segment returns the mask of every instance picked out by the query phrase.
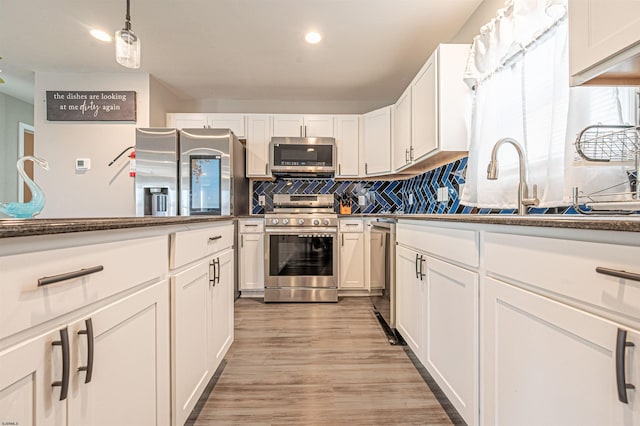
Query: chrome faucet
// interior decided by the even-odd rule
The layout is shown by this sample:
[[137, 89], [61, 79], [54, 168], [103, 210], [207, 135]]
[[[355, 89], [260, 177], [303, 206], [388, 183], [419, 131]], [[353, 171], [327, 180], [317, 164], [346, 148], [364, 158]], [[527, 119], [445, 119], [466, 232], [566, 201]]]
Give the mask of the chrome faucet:
[[527, 175], [526, 164], [522, 147], [516, 140], [507, 137], [497, 141], [493, 148], [491, 156], [491, 160], [488, 165], [487, 172], [487, 180], [497, 180], [498, 176], [498, 167], [497, 154], [500, 147], [505, 143], [511, 144], [517, 151], [519, 162], [519, 175], [518, 198], [518, 215], [527, 215], [527, 206], [537, 206], [539, 202], [537, 195], [537, 185], [533, 184], [533, 198], [529, 198], [528, 189], [526, 179]]

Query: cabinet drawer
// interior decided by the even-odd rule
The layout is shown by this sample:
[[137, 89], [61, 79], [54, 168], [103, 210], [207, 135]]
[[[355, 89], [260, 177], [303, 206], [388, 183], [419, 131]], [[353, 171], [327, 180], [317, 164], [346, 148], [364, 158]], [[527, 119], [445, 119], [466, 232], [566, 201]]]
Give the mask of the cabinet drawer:
[[363, 220], [359, 219], [340, 219], [339, 224], [339, 228], [340, 232], [363, 232]]
[[231, 224], [177, 232], [171, 234], [170, 268], [174, 269], [187, 264], [224, 249], [232, 247], [234, 235], [234, 226]]
[[[123, 291], [136, 285], [161, 277], [167, 271], [167, 240], [165, 235], [119, 242], [88, 245], [0, 257], [0, 339], [65, 314]], [[38, 279], [45, 277], [51, 277], [90, 268], [102, 265], [103, 270], [79, 277], [67, 279], [47, 285], [38, 286]]]
[[597, 267], [640, 273], [640, 247], [634, 246], [578, 241], [528, 236], [488, 233], [485, 238], [486, 269], [488, 274], [498, 276], [515, 284], [524, 284], [541, 289], [553, 295], [561, 295], [590, 306], [636, 319], [640, 319], [640, 282], [601, 274], [595, 271]]
[[479, 267], [479, 257], [478, 232], [473, 230], [459, 229], [413, 224], [399, 223], [396, 228], [396, 239], [398, 243], [428, 253], [463, 264], [475, 267]]
[[239, 233], [260, 233], [264, 232], [264, 220], [261, 219], [257, 220], [240, 220], [238, 223], [239, 229]]

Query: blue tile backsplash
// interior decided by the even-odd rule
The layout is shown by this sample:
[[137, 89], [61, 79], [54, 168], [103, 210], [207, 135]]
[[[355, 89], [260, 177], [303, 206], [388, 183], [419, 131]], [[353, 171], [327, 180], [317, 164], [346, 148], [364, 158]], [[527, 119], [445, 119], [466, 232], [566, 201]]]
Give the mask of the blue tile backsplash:
[[[406, 180], [386, 181], [352, 181], [325, 179], [280, 179], [273, 181], [253, 181], [252, 214], [261, 214], [272, 210], [273, 204], [273, 194], [335, 194], [334, 208], [338, 213], [339, 197], [351, 197], [353, 201], [352, 214], [375, 214], [394, 213], [417, 214], [514, 214], [516, 209], [486, 209], [466, 206], [459, 203], [459, 189], [464, 180], [467, 158], [463, 158]], [[537, 208], [529, 209], [529, 213], [575, 214], [573, 207], [561, 207], [559, 208]], [[441, 203], [436, 200], [438, 187], [447, 187], [449, 195], [449, 202]], [[365, 196], [365, 206], [358, 205], [358, 196]], [[258, 201], [260, 195], [264, 195], [266, 206], [260, 206]]]

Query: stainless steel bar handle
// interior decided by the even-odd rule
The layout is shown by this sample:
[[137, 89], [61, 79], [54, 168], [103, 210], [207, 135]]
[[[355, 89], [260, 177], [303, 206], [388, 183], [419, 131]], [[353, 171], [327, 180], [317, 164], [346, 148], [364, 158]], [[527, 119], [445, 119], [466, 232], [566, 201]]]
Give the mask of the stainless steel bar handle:
[[405, 151], [405, 163], [408, 163], [410, 161], [409, 156], [409, 150], [408, 147]]
[[627, 384], [625, 375], [626, 371], [626, 348], [635, 346], [633, 342], [628, 342], [626, 339], [628, 331], [618, 328], [617, 334], [616, 351], [616, 381], [619, 401], [623, 403], [628, 404], [627, 390], [631, 390], [635, 389], [635, 386], [631, 384]]
[[85, 329], [77, 332], [78, 335], [87, 335], [87, 366], [78, 366], [78, 371], [86, 371], [85, 379], [85, 383], [90, 383], [92, 378], [93, 365], [94, 361], [94, 335], [92, 323], [92, 319], [88, 317], [85, 321]]
[[242, 249], [244, 247], [243, 240], [243, 235], [240, 235], [240, 244]]
[[341, 165], [339, 162], [338, 167], [338, 175], [341, 175]]
[[53, 387], [61, 387], [59, 400], [62, 401], [66, 399], [68, 394], [70, 361], [70, 355], [68, 331], [67, 327], [59, 330], [60, 340], [51, 342], [53, 346], [61, 346], [62, 352], [62, 379], [59, 381], [55, 381], [50, 385]]
[[306, 138], [307, 134], [307, 127], [308, 126], [304, 125], [304, 135]]
[[269, 163], [265, 164], [265, 175], [268, 175], [269, 169], [269, 164], [267, 164]]
[[368, 163], [365, 163], [365, 174], [368, 174]]
[[344, 234], [341, 234], [341, 245], [344, 246]]
[[596, 272], [601, 274], [615, 277], [635, 281], [640, 281], [640, 273], [635, 273], [629, 272], [622, 270], [618, 270], [602, 267], [596, 267]]
[[245, 227], [256, 227], [259, 225], [257, 224], [244, 224]]
[[300, 127], [300, 137], [303, 137], [304, 136], [303, 131], [303, 127], [302, 125], [298, 126]]
[[46, 276], [38, 279], [37, 282], [38, 287], [52, 284], [88, 275], [101, 271], [105, 268], [101, 265], [98, 265], [93, 267], [81, 269], [79, 270], [56, 275], [50, 276]]
[[[216, 266], [215, 259], [212, 259], [209, 264], [209, 281], [212, 287], [215, 286], [216, 282]], [[213, 267], [213, 272], [212, 270]]]
[[209, 237], [209, 241], [213, 241], [218, 240], [222, 238], [222, 235], [216, 235], [218, 236]]
[[419, 255], [420, 254], [416, 253], [415, 266], [415, 271], [417, 280], [418, 279], [420, 278], [418, 268]]
[[216, 264], [216, 268], [217, 274], [215, 280], [216, 278], [216, 284], [219, 284], [220, 282], [220, 274], [221, 270], [220, 265], [220, 261], [219, 257], [217, 257], [215, 262]]
[[423, 273], [423, 264], [425, 261], [424, 257], [421, 254], [420, 256], [420, 260], [419, 262], [420, 266], [419, 270], [420, 276], [420, 280], [423, 281], [423, 279], [426, 275], [427, 274]]
[[409, 149], [410, 155], [409, 154], [410, 161], [413, 161], [414, 157], [414, 147], [412, 146], [411, 145]]

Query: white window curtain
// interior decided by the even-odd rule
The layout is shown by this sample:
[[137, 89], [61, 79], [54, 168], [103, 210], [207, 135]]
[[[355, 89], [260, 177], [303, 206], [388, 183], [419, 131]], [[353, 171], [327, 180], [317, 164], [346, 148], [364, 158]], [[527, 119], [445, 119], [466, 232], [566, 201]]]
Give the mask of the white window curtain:
[[[475, 89], [470, 135], [470, 145], [466, 179], [461, 195], [461, 202], [466, 205], [502, 209], [517, 207], [518, 159], [515, 148], [504, 144], [498, 153], [499, 175], [498, 180], [486, 180], [486, 170], [494, 144], [501, 138], [510, 137], [518, 141], [524, 149], [527, 162], [529, 190], [536, 183], [538, 188], [539, 207], [552, 207], [570, 204], [570, 186], [585, 182], [589, 173], [584, 170], [565, 173], [574, 164], [566, 159], [574, 156], [571, 152], [575, 135], [581, 128], [604, 120], [611, 124], [621, 122], [620, 109], [611, 110], [611, 101], [603, 111], [585, 114], [584, 109], [591, 109], [594, 99], [606, 99], [619, 93], [615, 88], [574, 90], [569, 88], [567, 4], [566, 0], [509, 0], [492, 21], [481, 29], [481, 34], [474, 39], [465, 74], [465, 82]], [[610, 183], [623, 178], [619, 171], [607, 173]], [[595, 122], [591, 121], [596, 117], [603, 117]]]

